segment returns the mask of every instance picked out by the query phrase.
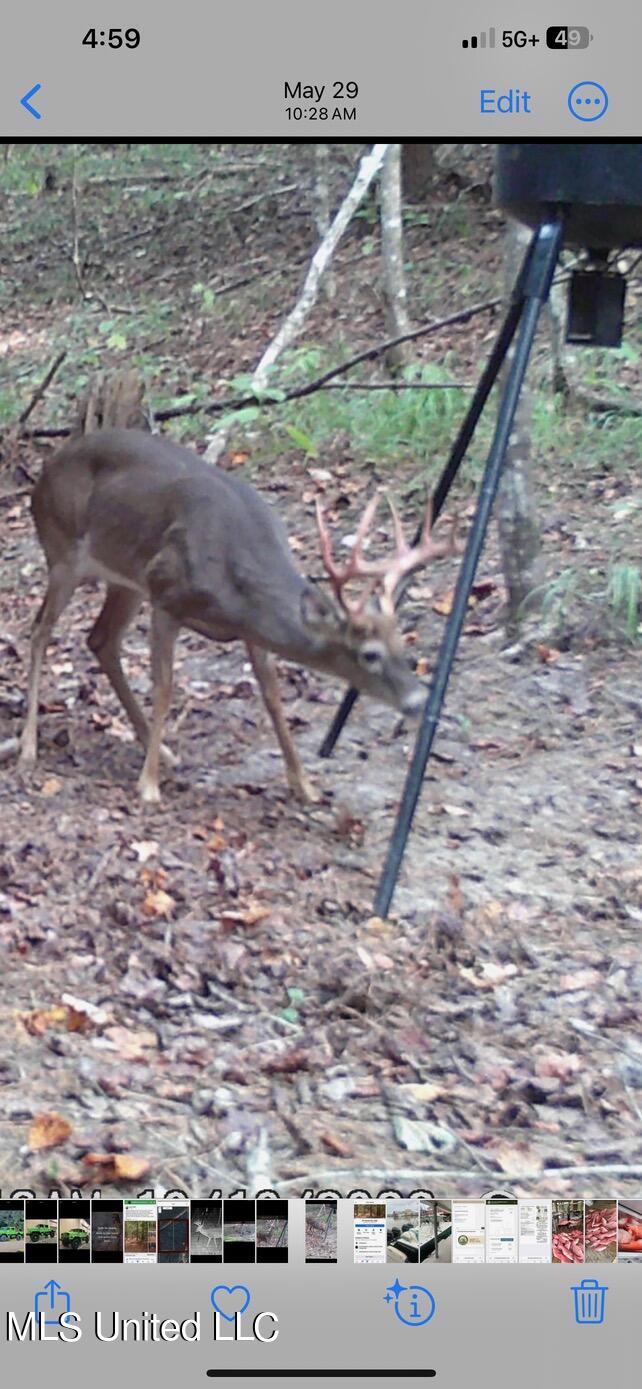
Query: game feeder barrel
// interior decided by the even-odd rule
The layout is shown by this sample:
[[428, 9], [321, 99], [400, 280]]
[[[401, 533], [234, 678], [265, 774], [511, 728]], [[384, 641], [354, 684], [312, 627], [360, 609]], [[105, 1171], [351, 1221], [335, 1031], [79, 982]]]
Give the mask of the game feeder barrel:
[[626, 247], [642, 247], [642, 143], [556, 143], [499, 144], [496, 156], [494, 190], [494, 202], [510, 215], [533, 229], [563, 213], [564, 245], [604, 251]]

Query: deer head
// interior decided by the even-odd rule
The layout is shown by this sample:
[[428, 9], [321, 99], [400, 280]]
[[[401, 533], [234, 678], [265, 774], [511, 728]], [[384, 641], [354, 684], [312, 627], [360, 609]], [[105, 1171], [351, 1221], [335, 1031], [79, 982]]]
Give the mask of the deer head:
[[[319, 646], [316, 665], [343, 677], [356, 687], [407, 715], [418, 715], [425, 697], [425, 689], [411, 670], [406, 648], [398, 628], [395, 610], [395, 598], [402, 580], [434, 558], [454, 553], [454, 532], [447, 541], [434, 542], [431, 535], [432, 505], [428, 504], [419, 543], [408, 545], [395, 504], [389, 499], [395, 535], [395, 553], [386, 559], [371, 560], [363, 556], [363, 546], [376, 514], [380, 496], [375, 495], [368, 504], [359, 525], [351, 551], [343, 566], [336, 563], [329, 534], [319, 501], [316, 509], [322, 559], [333, 589], [334, 602], [311, 584], [306, 588], [302, 601], [302, 618], [308, 634]], [[366, 579], [367, 583], [358, 596], [348, 596], [347, 585], [356, 579]]]

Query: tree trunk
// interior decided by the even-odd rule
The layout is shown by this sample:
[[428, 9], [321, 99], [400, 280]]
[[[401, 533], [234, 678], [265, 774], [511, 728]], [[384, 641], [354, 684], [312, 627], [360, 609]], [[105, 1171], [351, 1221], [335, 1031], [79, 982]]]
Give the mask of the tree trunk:
[[[346, 195], [312, 258], [298, 299], [264, 352], [252, 375], [252, 390], [262, 391], [269, 385], [269, 372], [282, 353], [295, 341], [317, 300], [320, 288], [335, 250], [357, 209], [361, 205], [370, 186], [379, 173], [385, 158], [388, 146], [382, 143], [375, 145], [361, 160], [352, 186]], [[230, 427], [222, 425], [209, 440], [205, 456], [209, 462], [217, 462], [226, 445]]]
[[[331, 223], [329, 178], [330, 170], [330, 147], [324, 143], [315, 143], [314, 148], [314, 163], [315, 167], [313, 196], [315, 228], [321, 242], [327, 234]], [[331, 266], [326, 273], [323, 286], [327, 299], [331, 301], [335, 298], [336, 282]]]
[[[401, 189], [401, 146], [389, 145], [380, 176], [380, 211], [384, 290], [388, 331], [390, 338], [400, 336], [411, 331], [411, 325], [407, 307], [407, 297], [404, 267]], [[387, 350], [386, 359], [390, 371], [395, 371], [409, 360], [409, 345], [405, 342]]]
[[[497, 507], [502, 565], [507, 593], [504, 621], [507, 641], [513, 644], [519, 637], [524, 603], [538, 583], [540, 544], [536, 502], [532, 484], [532, 392], [526, 382], [522, 388], [510, 438]], [[510, 292], [531, 233], [511, 221], [507, 227], [505, 246], [505, 266], [507, 287]], [[504, 379], [513, 354], [511, 348], [504, 374]]]
[[144, 381], [138, 371], [132, 368], [105, 372], [98, 375], [78, 401], [78, 418], [74, 432], [89, 433], [97, 429], [126, 428], [150, 430], [150, 416], [144, 405], [145, 389]]
[[404, 199], [410, 202], [421, 202], [427, 197], [433, 181], [435, 169], [434, 144], [430, 143], [419, 142], [402, 144], [402, 182]]

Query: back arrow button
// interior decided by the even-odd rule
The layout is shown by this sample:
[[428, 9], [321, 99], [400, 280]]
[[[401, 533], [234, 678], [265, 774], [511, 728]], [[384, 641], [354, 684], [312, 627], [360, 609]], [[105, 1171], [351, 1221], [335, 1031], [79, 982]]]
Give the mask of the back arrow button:
[[41, 89], [42, 84], [39, 83], [34, 86], [20, 99], [20, 103], [31, 116], [38, 120], [42, 119], [42, 114], [33, 106], [30, 103], [31, 98], [35, 96]]

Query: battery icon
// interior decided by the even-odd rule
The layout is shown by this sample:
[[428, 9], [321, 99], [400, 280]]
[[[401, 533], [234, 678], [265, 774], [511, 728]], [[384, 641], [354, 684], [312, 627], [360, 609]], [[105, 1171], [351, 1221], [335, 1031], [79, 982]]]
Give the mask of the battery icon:
[[564, 50], [573, 49], [586, 49], [594, 37], [586, 26], [565, 26], [555, 25], [546, 29], [546, 43], [548, 48]]

